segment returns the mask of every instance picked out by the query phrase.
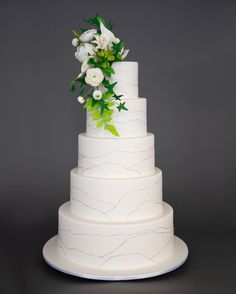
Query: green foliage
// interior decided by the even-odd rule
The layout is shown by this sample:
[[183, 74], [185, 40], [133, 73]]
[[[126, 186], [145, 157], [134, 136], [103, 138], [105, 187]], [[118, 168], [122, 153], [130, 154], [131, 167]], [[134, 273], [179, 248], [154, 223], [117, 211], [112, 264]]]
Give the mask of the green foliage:
[[101, 113], [102, 115], [105, 109], [109, 110], [108, 103], [104, 100], [102, 99], [98, 101], [99, 106], [100, 105]]
[[99, 29], [100, 27], [100, 23], [103, 23], [105, 26], [105, 21], [98, 13], [94, 16], [96, 17], [88, 18], [83, 19], [85, 23], [86, 22], [89, 23], [89, 24], [97, 26]]
[[92, 99], [90, 96], [86, 101], [84, 105], [84, 108], [88, 108], [91, 107], [92, 103]]
[[[115, 136], [119, 136], [119, 133], [115, 126], [112, 123], [112, 117], [114, 110], [118, 109], [118, 112], [122, 110], [126, 111], [128, 110], [125, 105], [125, 102], [121, 102], [122, 95], [119, 95], [114, 92], [114, 88], [118, 82], [111, 83], [109, 80], [111, 76], [115, 74], [115, 71], [113, 67], [113, 62], [120, 61], [122, 60], [122, 54], [124, 47], [124, 43], [125, 42], [121, 41], [117, 43], [112, 43], [111, 48], [105, 50], [99, 49], [96, 51], [95, 55], [90, 55], [89, 58], [88, 63], [91, 67], [96, 68], [100, 68], [104, 74], [104, 78], [102, 82], [102, 86], [104, 87], [102, 98], [103, 99], [97, 100], [93, 98], [92, 93], [95, 89], [99, 89], [99, 87], [89, 87], [85, 80], [85, 73], [80, 76], [76, 76], [73, 80], [70, 85], [69, 91], [74, 92], [78, 86], [79, 90], [79, 95], [85, 97], [86, 101], [84, 106], [91, 115], [91, 119], [96, 122], [97, 128], [103, 127]], [[100, 28], [100, 24], [103, 23], [109, 30], [113, 31], [114, 24], [109, 20], [107, 23], [98, 13], [93, 17], [84, 19], [85, 22], [96, 27], [98, 34], [101, 33]], [[82, 33], [88, 29], [81, 29], [78, 31], [73, 29], [72, 32], [74, 37], [79, 38]], [[87, 87], [89, 89], [87, 92]]]
[[72, 29], [72, 35], [73, 33], [74, 37], [79, 38], [80, 36], [80, 35], [76, 30]]
[[124, 95], [116, 95], [114, 92], [113, 98], [114, 96], [115, 100], [122, 100], [120, 98]]
[[76, 88], [75, 85], [71, 85], [69, 89], [69, 91], [73, 93], [74, 92]]
[[124, 43], [125, 42], [121, 41], [117, 43], [113, 43], [112, 50], [113, 48], [113, 52], [115, 55], [121, 52], [121, 51], [124, 47]]
[[113, 96], [113, 92], [108, 91], [104, 93], [102, 97], [103, 99], [107, 99]]
[[96, 126], [98, 128], [102, 127], [104, 125], [104, 121], [102, 120], [98, 122]]
[[102, 115], [100, 110], [96, 110], [98, 111], [94, 111], [92, 114], [92, 120], [98, 120], [102, 118]]
[[112, 133], [113, 135], [119, 137], [120, 135], [115, 126], [110, 124], [105, 124], [105, 129]]
[[121, 110], [129, 111], [128, 110], [125, 106], [125, 102], [122, 103], [121, 101], [117, 107], [118, 111], [119, 109], [119, 113]]
[[113, 29], [115, 25], [115, 24], [113, 21], [112, 23], [110, 19], [107, 24], [108, 29], [112, 31], [113, 31]]

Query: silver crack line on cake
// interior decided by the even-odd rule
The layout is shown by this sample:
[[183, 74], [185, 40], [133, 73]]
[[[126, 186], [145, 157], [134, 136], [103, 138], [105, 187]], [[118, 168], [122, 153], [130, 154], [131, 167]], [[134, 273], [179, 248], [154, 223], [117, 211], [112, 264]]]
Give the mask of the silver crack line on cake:
[[160, 204], [161, 206], [161, 202], [156, 200], [157, 199], [149, 199], [151, 200], [146, 200], [138, 204], [135, 209], [134, 209], [127, 215], [126, 220], [128, 220], [132, 214], [133, 214], [138, 211], [138, 209], [144, 205], [144, 204], [149, 203], [153, 203], [159, 206]]
[[149, 148], [138, 151], [123, 150], [117, 149], [109, 152], [103, 153], [99, 155], [93, 156], [86, 155], [81, 153], [79, 153], [79, 157], [80, 156], [82, 157], [78, 159], [88, 158], [91, 159], [95, 159], [105, 156], [118, 152], [121, 153], [137, 154], [146, 152], [153, 151], [154, 149], [153, 147], [149, 147]]
[[[73, 185], [71, 185], [71, 188], [79, 191], [83, 193], [89, 198], [93, 199], [95, 201], [101, 202], [111, 206], [115, 205], [114, 204], [114, 203], [104, 200], [96, 198], [95, 197], [88, 194], [88, 192], [83, 189], [77, 187]], [[74, 198], [78, 199], [75, 197], [74, 197]]]
[[132, 169], [132, 164], [130, 167], [126, 167], [121, 164], [112, 162], [102, 162], [104, 163], [94, 165], [86, 168], [84, 168], [81, 166], [79, 167], [84, 169], [81, 172], [81, 173], [83, 176], [86, 172], [87, 171], [95, 168], [100, 166], [102, 164], [103, 166], [110, 165], [117, 166], [132, 172], [136, 172], [139, 176], [143, 176], [143, 173], [137, 169], [133, 168]]
[[164, 226], [158, 227], [155, 229], [147, 229], [139, 232], [131, 233], [118, 233], [104, 234], [100, 234], [82, 233], [76, 233], [71, 231], [71, 230], [63, 228], [60, 225], [59, 227], [59, 231], [66, 232], [75, 236], [85, 236], [98, 237], [107, 238], [111, 237], [130, 236], [138, 235], [149, 232], [152, 233], [163, 233], [162, 231], [158, 231], [161, 230], [166, 230], [168, 231], [164, 231], [165, 234], [166, 233], [174, 231], [173, 230], [173, 226], [165, 227]]
[[[121, 168], [131, 172], [135, 172], [140, 176], [145, 176], [145, 170], [142, 166], [140, 167], [135, 167], [140, 165], [145, 161], [147, 161], [153, 158], [153, 156], [152, 154], [150, 155], [138, 162], [130, 165], [129, 166], [125, 166], [119, 163], [113, 162], [107, 161], [109, 162], [103, 162], [87, 167], [83, 167], [83, 166], [80, 162], [79, 167], [80, 168], [82, 169], [81, 172], [82, 175], [87, 175], [87, 171], [95, 169], [98, 167], [102, 166], [103, 169], [107, 169], [109, 171], [110, 167], [112, 169], [110, 172], [114, 172], [112, 168], [115, 166], [121, 167]], [[110, 165], [111, 167], [108, 166]], [[89, 173], [88, 174], [89, 176]]]
[[110, 213], [112, 211], [124, 200], [126, 196], [135, 192], [142, 191], [143, 191], [150, 188], [151, 187], [159, 182], [160, 178], [158, 178], [158, 179], [153, 182], [153, 183], [141, 188], [132, 190], [132, 191], [125, 192], [123, 195], [118, 201], [111, 209], [106, 212], [106, 213]]
[[89, 209], [97, 211], [97, 212], [102, 214], [103, 215], [107, 218], [107, 220], [111, 221], [113, 220], [109, 217], [111, 216], [108, 216], [106, 212], [103, 212], [103, 211], [96, 208], [87, 204], [80, 200], [76, 198], [72, 197], [71, 200], [78, 202], [83, 205]]
[[109, 251], [104, 254], [100, 255], [97, 255], [83, 251], [83, 250], [73, 247], [69, 247], [64, 245], [66, 244], [61, 240], [62, 244], [68, 249], [73, 250], [75, 250], [79, 252], [85, 253], [87, 255], [93, 256], [98, 258], [102, 258], [106, 257], [106, 256], [116, 252], [118, 249], [122, 248], [124, 244], [125, 244], [130, 240], [140, 237], [140, 236], [149, 235], [153, 233], [156, 234], [167, 234], [173, 231], [172, 230], [164, 232], [163, 231], [159, 232], [152, 230], [147, 231], [139, 234], [137, 233], [136, 235], [132, 236], [129, 237], [124, 240], [117, 246], [113, 249]]

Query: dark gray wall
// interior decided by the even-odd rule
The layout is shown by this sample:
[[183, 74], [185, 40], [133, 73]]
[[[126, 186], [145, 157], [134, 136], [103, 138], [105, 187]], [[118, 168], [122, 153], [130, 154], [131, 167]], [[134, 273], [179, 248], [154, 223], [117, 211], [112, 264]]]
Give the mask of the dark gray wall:
[[[33, 246], [37, 246], [35, 240], [39, 240], [38, 251], [33, 252], [31, 259], [40, 253], [41, 246], [48, 237], [57, 232], [57, 209], [61, 204], [69, 199], [69, 172], [77, 163], [77, 135], [85, 130], [85, 112], [76, 101], [76, 97], [68, 92], [68, 84], [74, 74], [78, 73], [80, 65], [74, 58], [74, 50], [71, 44], [71, 29], [82, 27], [82, 17], [93, 16], [98, 10], [104, 18], [110, 18], [117, 23], [115, 30], [118, 36], [125, 40], [130, 52], [128, 60], [139, 62], [139, 75], [140, 95], [148, 99], [148, 129], [156, 135], [156, 164], [163, 170], [164, 180], [164, 199], [175, 207], [175, 231], [191, 243], [191, 236], [198, 233], [198, 238], [192, 243], [198, 242], [202, 235], [219, 238], [219, 229], [223, 234], [220, 238], [224, 239], [225, 235], [235, 230], [236, 219], [235, 215], [236, 193], [235, 179], [236, 165], [235, 151], [236, 147], [235, 126], [236, 94], [235, 75], [236, 57], [236, 1], [51, 1], [1, 0], [0, 5], [0, 181], [1, 191], [0, 228], [7, 236], [2, 246], [9, 249], [7, 240], [13, 240], [28, 250]], [[20, 255], [20, 251], [13, 254], [12, 261]], [[34, 242], [29, 238], [33, 234]]]

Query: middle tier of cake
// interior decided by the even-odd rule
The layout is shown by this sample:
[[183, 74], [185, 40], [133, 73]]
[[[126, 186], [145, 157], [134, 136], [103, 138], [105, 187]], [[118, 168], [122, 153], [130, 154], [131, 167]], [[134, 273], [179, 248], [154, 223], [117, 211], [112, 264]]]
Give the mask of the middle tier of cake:
[[79, 135], [78, 146], [79, 146], [78, 167], [81, 175], [100, 178], [133, 178], [153, 175], [155, 172], [154, 134], [148, 133], [146, 136], [134, 138], [108, 138], [90, 137], [83, 133]]
[[70, 208], [73, 213], [85, 219], [102, 222], [127, 222], [147, 220], [158, 216], [162, 211], [162, 174], [160, 169], [156, 168], [154, 174], [149, 176], [134, 178], [119, 179], [99, 178], [85, 176], [80, 173], [80, 169], [76, 168], [71, 171], [71, 183], [70, 204]]

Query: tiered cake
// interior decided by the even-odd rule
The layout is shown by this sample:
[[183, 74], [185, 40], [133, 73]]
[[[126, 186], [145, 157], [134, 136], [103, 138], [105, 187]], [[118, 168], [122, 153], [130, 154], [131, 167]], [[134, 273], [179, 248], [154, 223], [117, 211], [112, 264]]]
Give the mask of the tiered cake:
[[[63, 259], [75, 266], [83, 267], [92, 275], [103, 271], [116, 272], [130, 271], [131, 277], [133, 271], [140, 270], [141, 272], [148, 268], [161, 264], [175, 254], [175, 240], [173, 228], [173, 210], [170, 205], [162, 201], [162, 171], [155, 167], [154, 144], [154, 134], [147, 133], [146, 114], [146, 99], [138, 97], [138, 64], [134, 62], [119, 62], [114, 64], [115, 73], [113, 79], [118, 82], [115, 90], [122, 95], [129, 111], [119, 112], [115, 111], [113, 120], [120, 134], [119, 139], [102, 128], [98, 128], [88, 113], [87, 118], [86, 133], [79, 134], [79, 153], [78, 166], [71, 171], [71, 188], [70, 201], [62, 205], [59, 210], [58, 255]], [[188, 254], [185, 252], [184, 260]]]

